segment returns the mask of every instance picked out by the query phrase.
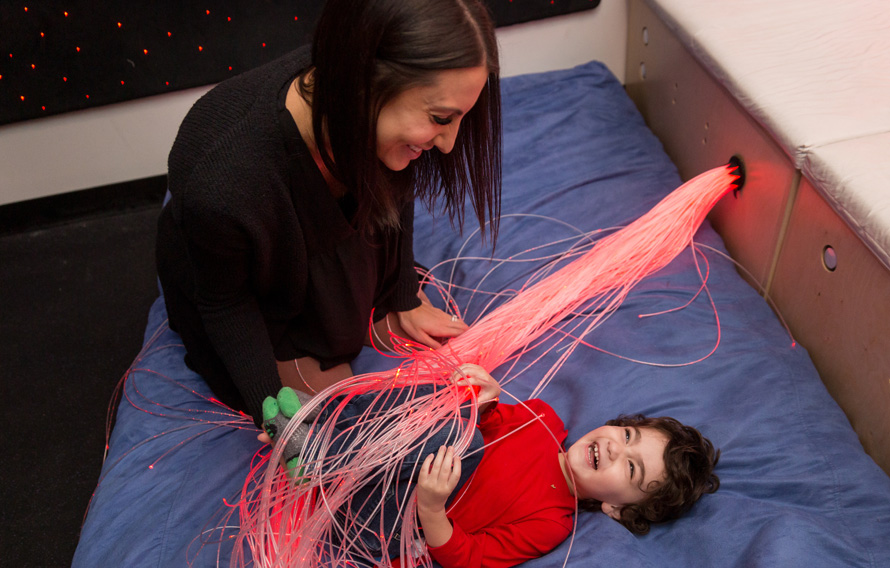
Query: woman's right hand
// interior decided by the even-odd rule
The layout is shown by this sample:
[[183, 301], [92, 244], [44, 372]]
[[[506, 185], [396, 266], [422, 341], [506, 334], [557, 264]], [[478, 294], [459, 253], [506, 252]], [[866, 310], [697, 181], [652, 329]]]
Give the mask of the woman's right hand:
[[478, 365], [467, 363], [459, 366], [453, 378], [457, 384], [466, 384], [480, 387], [477, 397], [478, 404], [481, 410], [484, 405], [498, 400], [501, 392], [501, 389], [498, 383], [485, 369]]

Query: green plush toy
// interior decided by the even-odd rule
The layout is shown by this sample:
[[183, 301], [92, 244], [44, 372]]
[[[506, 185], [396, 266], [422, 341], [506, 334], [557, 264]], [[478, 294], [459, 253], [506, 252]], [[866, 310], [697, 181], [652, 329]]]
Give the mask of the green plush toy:
[[[285, 428], [290, 420], [311, 397], [307, 394], [288, 387], [283, 387], [276, 397], [267, 396], [263, 403], [263, 429], [275, 443], [279, 443], [278, 436]], [[305, 443], [310, 428], [306, 422], [312, 422], [318, 414], [317, 410], [306, 417], [289, 438], [285, 442], [285, 448], [282, 455], [284, 463], [288, 471], [288, 476], [292, 478], [302, 474], [300, 453]]]

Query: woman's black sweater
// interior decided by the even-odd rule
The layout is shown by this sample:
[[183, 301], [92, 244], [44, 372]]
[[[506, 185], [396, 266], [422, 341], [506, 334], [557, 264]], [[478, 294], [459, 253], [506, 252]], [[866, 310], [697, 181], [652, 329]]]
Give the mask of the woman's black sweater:
[[188, 366], [203, 376], [221, 402], [247, 411], [259, 425], [263, 398], [277, 393], [281, 386], [275, 361], [313, 355], [325, 369], [354, 358], [362, 348], [373, 310], [375, 321], [390, 311], [405, 311], [418, 306], [416, 274], [413, 265], [413, 202], [406, 203], [401, 214], [401, 229], [371, 239], [354, 229], [349, 220], [350, 204], [334, 199], [283, 102], [294, 77], [308, 65], [308, 51], [304, 49], [219, 84], [197, 102], [184, 119], [169, 156], [168, 180], [171, 197], [160, 216], [157, 249], [158, 271], [172, 328], [183, 336]]

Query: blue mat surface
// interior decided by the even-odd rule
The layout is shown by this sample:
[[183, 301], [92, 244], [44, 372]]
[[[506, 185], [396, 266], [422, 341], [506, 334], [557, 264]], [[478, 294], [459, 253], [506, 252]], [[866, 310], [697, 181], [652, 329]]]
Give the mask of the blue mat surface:
[[[718, 340], [718, 329], [709, 297], [702, 293], [684, 309], [645, 319], [638, 316], [681, 307], [694, 297], [701, 284], [693, 253], [689, 250], [635, 288], [620, 309], [586, 339], [599, 349], [578, 348], [541, 396], [565, 419], [570, 442], [620, 413], [668, 415], [700, 428], [723, 452], [717, 471], [723, 484], [717, 493], [705, 496], [684, 519], [656, 527], [645, 537], [634, 536], [602, 514], [581, 513], [575, 539], [528, 566], [567, 566], [681, 567], [686, 566], [890, 566], [890, 480], [863, 451], [853, 430], [821, 382], [804, 348], [796, 347], [766, 303], [738, 275], [732, 264], [708, 247], [724, 252], [722, 241], [705, 222], [695, 238], [709, 266], [708, 288], [720, 319], [719, 345], [711, 356], [693, 365], [681, 365], [708, 355]], [[201, 378], [185, 368], [179, 337], [166, 328], [163, 301], [157, 301], [149, 315], [145, 348], [130, 370], [105, 466], [83, 529], [73, 566], [227, 566], [232, 544], [219, 537], [218, 523], [239, 492], [259, 445], [250, 420], [241, 419], [238, 427], [221, 427], [205, 421], [220, 408], [198, 395], [212, 396]], [[628, 224], [680, 184], [677, 172], [615, 78], [595, 61], [573, 69], [504, 79], [504, 216], [495, 255], [529, 257], [523, 251], [583, 232]], [[427, 267], [455, 257], [490, 257], [491, 251], [472, 235], [461, 236], [418, 204], [415, 237], [416, 259]], [[492, 292], [519, 287], [543, 262], [506, 263], [489, 274], [490, 262], [469, 260], [435, 270], [438, 277]], [[525, 398], [559, 354], [550, 353], [505, 386], [514, 396]], [[485, 307], [486, 296], [458, 290], [455, 294], [469, 321]], [[370, 351], [353, 365], [357, 372], [393, 366]], [[659, 363], [648, 366], [628, 359]]]

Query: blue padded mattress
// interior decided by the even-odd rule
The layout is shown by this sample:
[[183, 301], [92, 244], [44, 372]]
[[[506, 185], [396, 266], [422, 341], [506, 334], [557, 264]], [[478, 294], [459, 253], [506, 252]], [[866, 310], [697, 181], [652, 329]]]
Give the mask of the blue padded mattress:
[[[635, 536], [601, 513], [580, 513], [576, 535], [548, 556], [528, 563], [533, 567], [568, 566], [680, 567], [685, 566], [890, 566], [890, 479], [864, 452], [846, 418], [822, 384], [805, 350], [796, 344], [764, 300], [742, 280], [707, 221], [696, 234], [696, 254], [690, 249], [635, 287], [622, 306], [585, 340], [594, 347], [577, 348], [540, 396], [560, 414], [569, 430], [568, 443], [620, 413], [668, 415], [697, 427], [723, 451], [717, 471], [722, 483], [718, 493], [707, 495], [682, 520], [655, 526], [647, 536]], [[159, 299], [149, 313], [145, 346], [126, 376], [107, 458], [83, 528], [73, 566], [228, 566], [237, 514], [229, 515], [258, 452], [265, 451], [250, 420], [217, 405], [203, 380], [185, 367], [180, 339], [166, 327], [163, 301]], [[618, 82], [602, 64], [592, 62], [573, 69], [507, 78], [503, 81], [504, 161], [503, 217], [495, 257], [528, 259], [545, 255], [534, 248], [591, 231], [623, 225], [643, 214], [680, 183], [676, 170]], [[437, 277], [489, 293], [518, 288], [545, 260], [504, 263], [491, 272], [491, 251], [468, 226], [463, 236], [418, 203], [415, 236], [416, 259], [428, 267], [459, 256], [468, 259], [436, 268]], [[519, 398], [526, 398], [559, 355], [554, 351], [516, 375], [504, 388]], [[469, 322], [487, 305], [487, 295], [455, 287], [455, 296]], [[353, 365], [356, 372], [390, 368], [393, 362], [368, 351]], [[706, 266], [708, 292], [696, 295]], [[513, 371], [538, 357], [532, 350]], [[687, 307], [652, 317], [638, 317], [683, 306]]]

